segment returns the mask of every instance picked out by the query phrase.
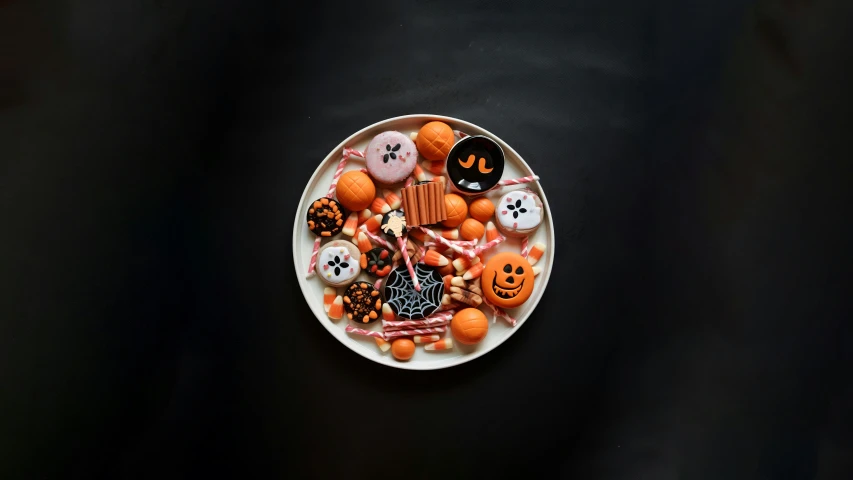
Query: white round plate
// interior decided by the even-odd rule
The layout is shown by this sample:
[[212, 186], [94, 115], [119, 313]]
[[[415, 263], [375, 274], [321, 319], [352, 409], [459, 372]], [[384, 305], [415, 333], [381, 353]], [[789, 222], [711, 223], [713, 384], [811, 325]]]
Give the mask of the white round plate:
[[[323, 291], [326, 285], [317, 277], [306, 278], [315, 237], [306, 227], [306, 204], [326, 195], [345, 146], [362, 151], [374, 136], [384, 131], [395, 130], [408, 135], [419, 130], [427, 121], [440, 120], [469, 135], [485, 135], [498, 142], [505, 152], [504, 179], [533, 175], [533, 171], [517, 152], [495, 135], [476, 125], [454, 118], [435, 115], [415, 114], [388, 119], [369, 126], [355, 133], [335, 147], [320, 164], [306, 186], [295, 214], [293, 233], [293, 252], [295, 269], [303, 295], [318, 321], [340, 342], [358, 354], [373, 361], [393, 367], [414, 370], [430, 370], [455, 366], [475, 359], [497, 347], [523, 325], [541, 299], [548, 282], [554, 259], [554, 227], [547, 199], [538, 182], [504, 187], [485, 195], [495, 203], [503, 193], [516, 189], [529, 188], [538, 194], [542, 201], [545, 211], [544, 223], [529, 240], [529, 246], [539, 241], [547, 246], [546, 252], [537, 264], [544, 270], [535, 278], [535, 286], [530, 299], [519, 307], [507, 311], [518, 321], [513, 328], [504, 320], [500, 318], [490, 324], [486, 338], [475, 346], [466, 346], [455, 342], [452, 351], [429, 352], [418, 346], [413, 358], [406, 362], [396, 361], [390, 353], [381, 353], [373, 338], [345, 333], [347, 319], [331, 320], [323, 309]], [[486, 259], [500, 251], [520, 252], [520, 239], [509, 239], [486, 253]], [[364, 168], [363, 162], [351, 159], [346, 166], [345, 171]], [[480, 308], [491, 322], [494, 317], [490, 309], [484, 305]], [[357, 327], [381, 331], [381, 322], [370, 325]], [[365, 279], [372, 284], [376, 280], [361, 272], [359, 279]], [[332, 239], [351, 239], [340, 234]], [[444, 336], [452, 336], [448, 328]], [[339, 295], [344, 288], [337, 288]]]

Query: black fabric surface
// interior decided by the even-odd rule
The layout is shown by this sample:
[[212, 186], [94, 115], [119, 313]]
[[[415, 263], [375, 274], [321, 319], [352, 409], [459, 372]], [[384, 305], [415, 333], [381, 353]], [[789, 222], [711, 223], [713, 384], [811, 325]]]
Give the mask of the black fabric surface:
[[[0, 77], [0, 155], [3, 222], [0, 307], [0, 478], [375, 478], [796, 479], [850, 478], [852, 456], [849, 214], [850, 2], [817, 1], [574, 1], [553, 2], [303, 2], [1, 2], [0, 45], [6, 46]], [[292, 263], [291, 226], [300, 194], [317, 164], [337, 143], [365, 125], [409, 112], [443, 114], [477, 123], [510, 143], [542, 178], [557, 230], [556, 259], [548, 290], [526, 325], [498, 349], [471, 363], [434, 373], [399, 371], [373, 364], [340, 345], [314, 318], [301, 296]]]

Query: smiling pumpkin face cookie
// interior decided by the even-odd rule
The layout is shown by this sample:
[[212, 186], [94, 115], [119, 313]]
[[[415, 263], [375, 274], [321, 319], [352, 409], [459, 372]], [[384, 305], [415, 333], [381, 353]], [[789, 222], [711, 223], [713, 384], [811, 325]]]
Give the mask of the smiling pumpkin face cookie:
[[483, 294], [490, 303], [502, 308], [514, 308], [528, 300], [532, 293], [534, 286], [534, 272], [528, 261], [519, 254], [510, 252], [502, 252], [489, 259], [484, 268], [481, 279], [481, 289]]

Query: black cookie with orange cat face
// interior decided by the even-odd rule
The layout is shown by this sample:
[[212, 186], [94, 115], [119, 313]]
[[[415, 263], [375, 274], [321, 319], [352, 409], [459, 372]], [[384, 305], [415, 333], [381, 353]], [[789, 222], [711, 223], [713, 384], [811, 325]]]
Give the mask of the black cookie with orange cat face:
[[347, 213], [345, 209], [335, 200], [330, 198], [322, 197], [311, 204], [307, 213], [307, 220], [308, 228], [316, 235], [322, 237], [331, 237], [336, 235], [341, 232]]
[[357, 282], [352, 284], [347, 288], [343, 297], [344, 307], [348, 319], [352, 320], [359, 323], [367, 324], [376, 321], [381, 315], [383, 300], [381, 293], [370, 284], [366, 282]]
[[471, 136], [463, 139], [456, 143], [449, 153], [446, 164], [448, 176], [454, 188], [463, 194], [474, 195], [481, 194], [495, 187], [501, 179], [503, 174], [505, 158], [502, 148], [493, 140], [484, 136]]

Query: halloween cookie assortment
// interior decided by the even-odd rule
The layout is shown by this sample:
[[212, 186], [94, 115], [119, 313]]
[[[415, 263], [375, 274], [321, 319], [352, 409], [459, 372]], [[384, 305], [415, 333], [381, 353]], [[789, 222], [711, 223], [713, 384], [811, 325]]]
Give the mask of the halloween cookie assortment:
[[[486, 136], [467, 136], [443, 122], [433, 120], [410, 134], [387, 130], [373, 137], [363, 152], [345, 147], [327, 195], [308, 204], [306, 215], [307, 228], [316, 236], [309, 263], [308, 276], [318, 276], [326, 285], [322, 299], [324, 310], [332, 321], [346, 318], [345, 332], [374, 338], [378, 350], [404, 362], [411, 359], [420, 345], [426, 352], [439, 352], [458, 348], [475, 348], [489, 334], [488, 312], [514, 326], [516, 322], [511, 313], [531, 297], [540, 268], [537, 263], [548, 249], [544, 243], [527, 241], [543, 222], [545, 213], [541, 198], [531, 189], [513, 186], [538, 181], [536, 176], [504, 180], [505, 153], [497, 142]], [[516, 239], [497, 252], [495, 247], [507, 241], [507, 237]]]

